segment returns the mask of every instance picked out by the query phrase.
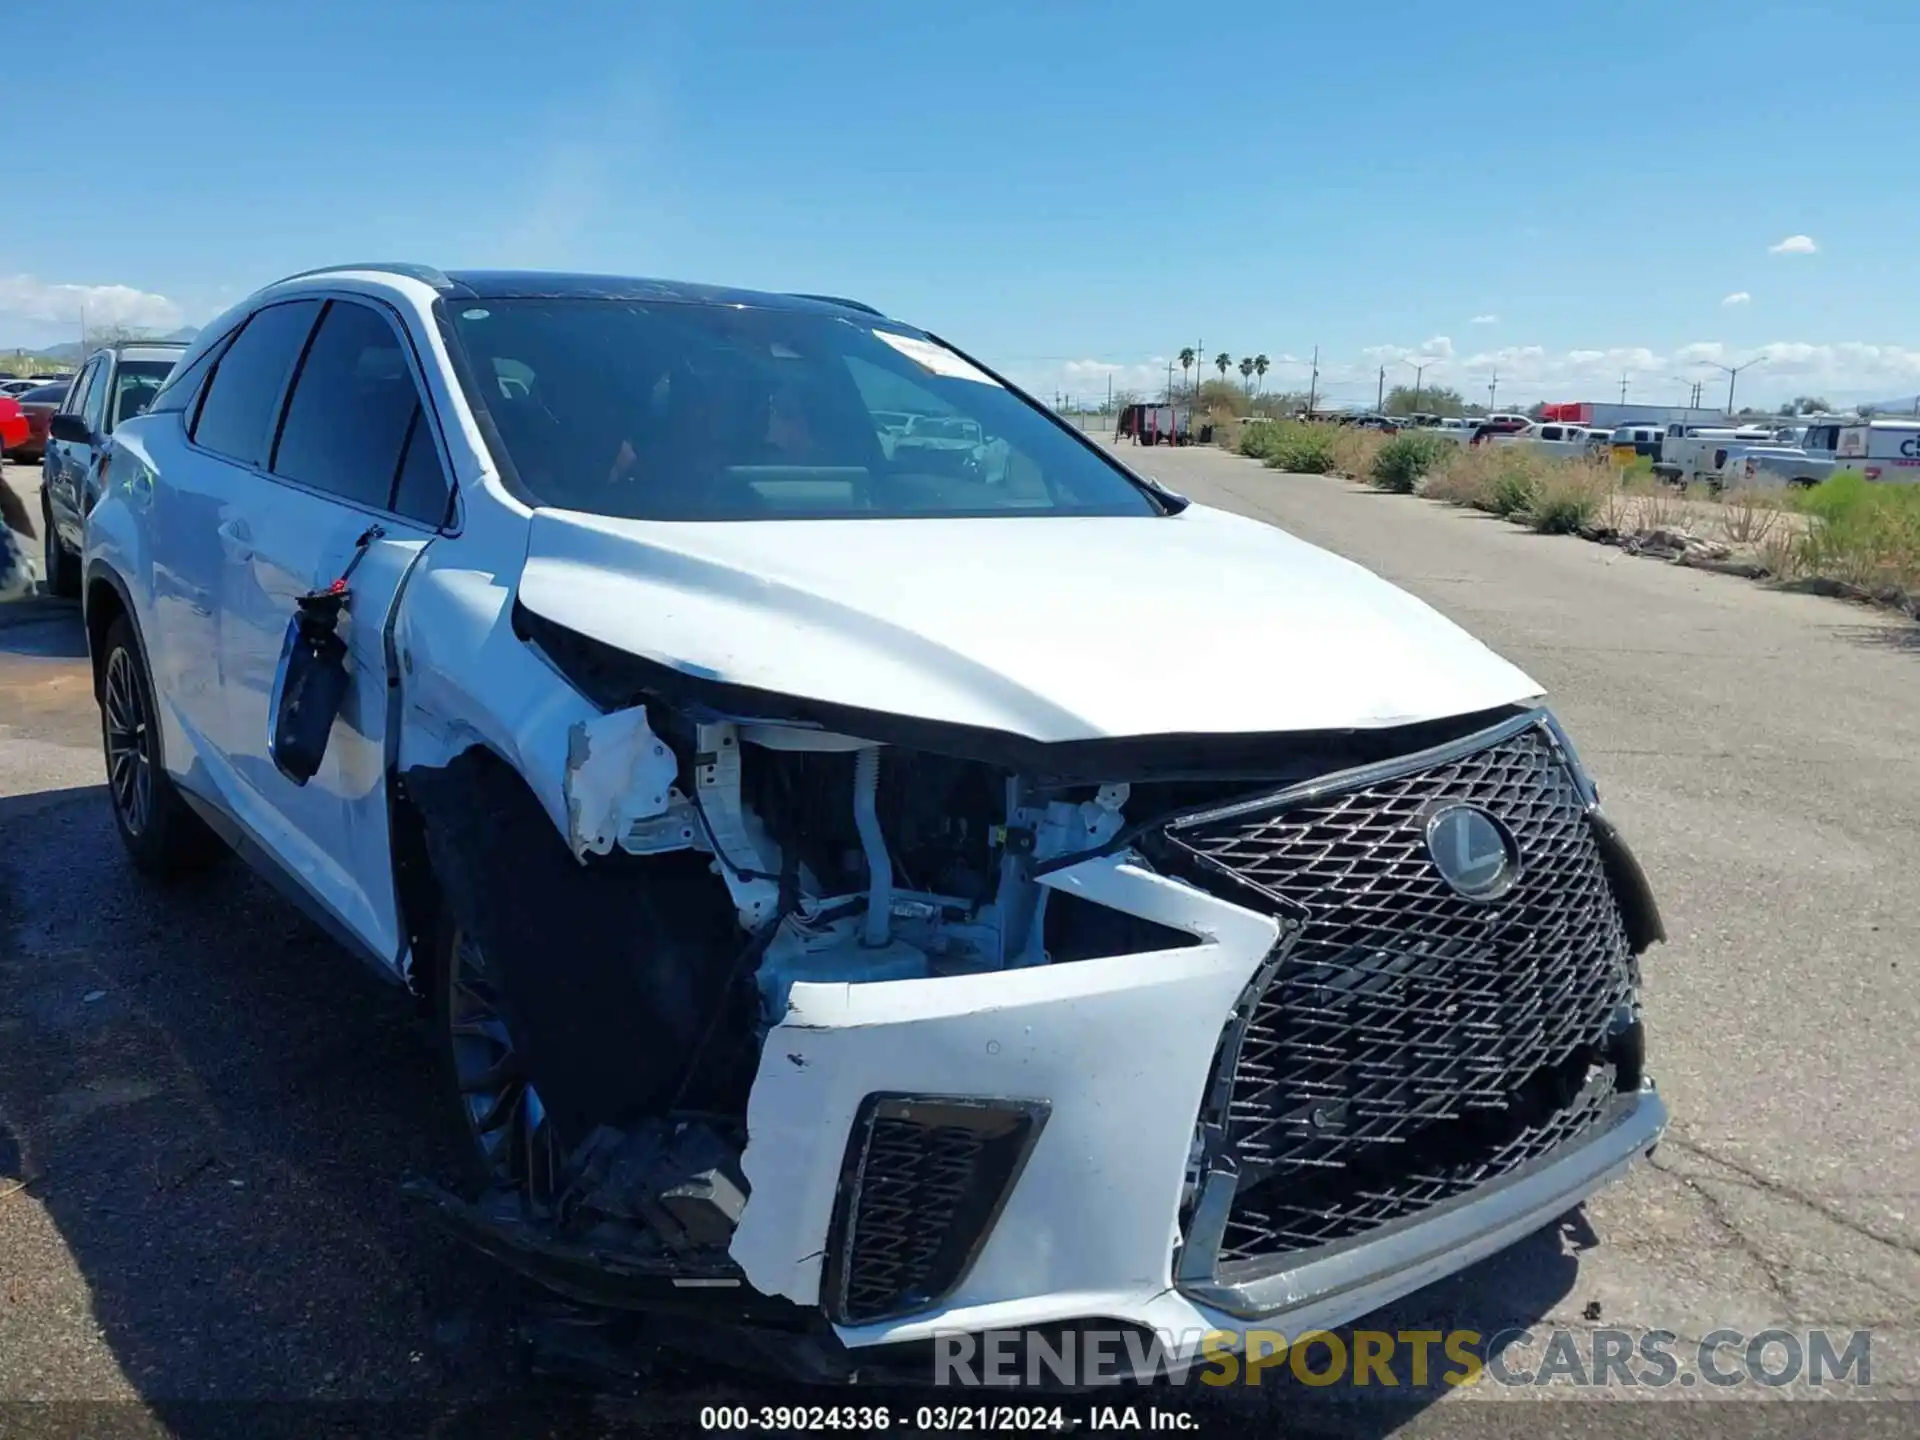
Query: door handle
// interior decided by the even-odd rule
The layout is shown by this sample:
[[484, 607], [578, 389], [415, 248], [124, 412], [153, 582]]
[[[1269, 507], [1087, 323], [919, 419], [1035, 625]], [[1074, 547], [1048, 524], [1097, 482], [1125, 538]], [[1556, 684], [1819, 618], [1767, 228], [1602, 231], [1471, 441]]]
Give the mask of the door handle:
[[229, 559], [236, 562], [243, 562], [251, 559], [254, 553], [250, 541], [250, 531], [244, 521], [230, 518], [219, 525], [216, 532], [219, 537], [223, 550]]

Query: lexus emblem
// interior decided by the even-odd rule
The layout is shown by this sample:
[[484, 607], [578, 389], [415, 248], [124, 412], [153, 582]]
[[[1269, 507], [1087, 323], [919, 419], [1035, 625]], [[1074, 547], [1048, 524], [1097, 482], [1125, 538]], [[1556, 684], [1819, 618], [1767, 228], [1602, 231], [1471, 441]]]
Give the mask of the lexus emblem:
[[1436, 870], [1449, 888], [1466, 898], [1491, 900], [1507, 892], [1520, 877], [1519, 849], [1509, 829], [1494, 817], [1475, 807], [1454, 805], [1433, 812], [1425, 824], [1425, 845]]

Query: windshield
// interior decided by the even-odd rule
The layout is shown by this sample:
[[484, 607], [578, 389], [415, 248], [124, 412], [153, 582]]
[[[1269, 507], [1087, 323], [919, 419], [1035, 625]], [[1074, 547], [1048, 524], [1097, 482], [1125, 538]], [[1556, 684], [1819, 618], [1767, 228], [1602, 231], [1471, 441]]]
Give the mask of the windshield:
[[597, 299], [492, 299], [447, 306], [468, 362], [475, 406], [486, 411], [521, 483], [538, 504], [634, 519], [685, 520], [1017, 515], [1146, 516], [1160, 513], [1149, 495], [1050, 419], [945, 348], [892, 325], [813, 311]]

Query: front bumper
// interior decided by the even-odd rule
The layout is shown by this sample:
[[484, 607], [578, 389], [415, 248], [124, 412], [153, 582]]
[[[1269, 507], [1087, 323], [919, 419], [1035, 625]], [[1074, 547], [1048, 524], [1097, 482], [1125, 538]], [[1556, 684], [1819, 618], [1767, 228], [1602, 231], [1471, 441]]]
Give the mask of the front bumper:
[[[1169, 1341], [1283, 1323], [1292, 1333], [1340, 1325], [1490, 1254], [1573, 1207], [1658, 1143], [1668, 1115], [1644, 1073], [1634, 956], [1663, 936], [1650, 891], [1550, 716], [1535, 711], [1434, 749], [1170, 822], [1149, 845], [1154, 869], [1131, 856], [1085, 860], [1040, 882], [1195, 937], [1190, 947], [935, 980], [793, 988], [788, 1018], [768, 1035], [748, 1110], [748, 1202], [729, 1251], [754, 1289], [825, 1313], [849, 1349], [923, 1341], [939, 1335], [1096, 1321], [1148, 1327]], [[1449, 886], [1421, 839], [1429, 816], [1465, 803], [1508, 825], [1515, 872], [1488, 904]], [[959, 1214], [973, 1217], [966, 1245], [940, 1242]]]
[[1226, 1017], [1280, 940], [1281, 924], [1121, 859], [1101, 859], [1047, 877], [1050, 884], [1201, 937], [1195, 947], [952, 979], [794, 987], [789, 1018], [769, 1034], [748, 1113], [749, 1144], [742, 1161], [753, 1192], [730, 1249], [752, 1287], [832, 1314], [830, 1257], [845, 1200], [844, 1143], [873, 1094], [982, 1096], [1046, 1103], [1047, 1114], [1002, 1207], [955, 1285], [931, 1304], [901, 1318], [833, 1325], [841, 1342], [854, 1351], [947, 1335], [1090, 1321], [1137, 1325], [1160, 1333], [1174, 1353], [1214, 1336], [1282, 1325], [1289, 1333], [1337, 1327], [1501, 1249], [1581, 1202], [1657, 1144], [1668, 1115], [1651, 1083], [1615, 1098], [1601, 1121], [1534, 1162], [1453, 1200], [1353, 1239], [1223, 1273], [1181, 1276], [1182, 1204], [1195, 1163], [1195, 1126]]
[[1216, 1281], [1187, 1285], [1184, 1293], [1197, 1305], [1237, 1320], [1273, 1321], [1312, 1312], [1316, 1329], [1327, 1325], [1318, 1312], [1331, 1307], [1350, 1319], [1490, 1255], [1555, 1219], [1619, 1176], [1657, 1145], [1668, 1123], [1668, 1109], [1649, 1080], [1635, 1093], [1618, 1097], [1599, 1125], [1530, 1165], [1400, 1224], [1381, 1227], [1363, 1239], [1277, 1260], [1257, 1273], [1244, 1273], [1230, 1282]]

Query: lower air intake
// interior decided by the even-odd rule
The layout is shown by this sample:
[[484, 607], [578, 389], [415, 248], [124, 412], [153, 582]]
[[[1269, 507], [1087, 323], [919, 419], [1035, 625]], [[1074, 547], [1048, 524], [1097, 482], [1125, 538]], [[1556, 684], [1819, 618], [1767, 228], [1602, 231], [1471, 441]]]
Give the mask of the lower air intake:
[[843, 1167], [824, 1290], [830, 1316], [842, 1325], [870, 1324], [927, 1309], [959, 1285], [987, 1237], [1039, 1133], [1048, 1109], [1044, 1102], [980, 1101], [965, 1098], [876, 1095], [868, 1097], [856, 1118]]

